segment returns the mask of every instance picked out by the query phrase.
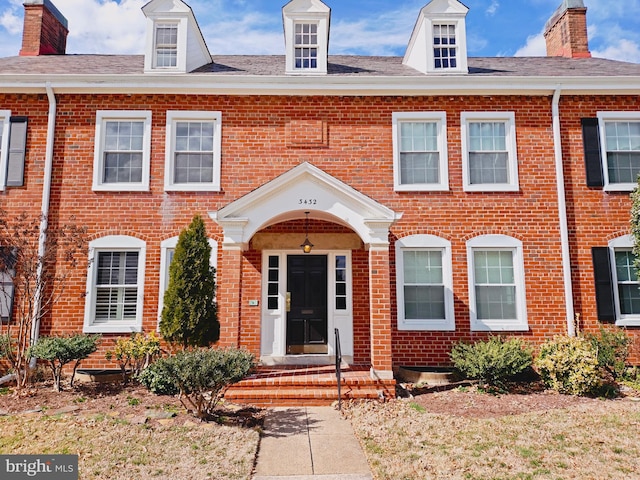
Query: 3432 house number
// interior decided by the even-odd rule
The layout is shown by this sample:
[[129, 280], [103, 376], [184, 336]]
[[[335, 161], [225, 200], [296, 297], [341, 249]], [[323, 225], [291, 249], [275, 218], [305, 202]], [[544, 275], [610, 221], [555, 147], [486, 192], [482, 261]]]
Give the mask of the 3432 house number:
[[309, 198], [311, 199], [306, 199], [300, 198], [299, 201], [299, 205], [317, 205], [317, 199]]

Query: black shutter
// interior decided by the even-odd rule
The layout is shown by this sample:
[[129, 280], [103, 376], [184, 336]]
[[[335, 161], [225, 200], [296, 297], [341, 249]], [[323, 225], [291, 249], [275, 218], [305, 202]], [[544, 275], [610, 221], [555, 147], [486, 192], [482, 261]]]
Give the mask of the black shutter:
[[10, 117], [10, 124], [9, 145], [6, 186], [10, 187], [19, 187], [24, 185], [24, 176], [26, 149], [27, 133], [27, 117]]
[[615, 322], [616, 313], [615, 312], [615, 305], [614, 288], [611, 269], [610, 250], [606, 247], [593, 247], [592, 253], [594, 272], [596, 298], [598, 318], [601, 322]]
[[604, 187], [603, 162], [601, 156], [601, 148], [599, 130], [599, 123], [597, 118], [584, 118], [581, 120], [582, 126], [583, 141], [585, 164], [586, 170], [587, 186], [592, 187]]

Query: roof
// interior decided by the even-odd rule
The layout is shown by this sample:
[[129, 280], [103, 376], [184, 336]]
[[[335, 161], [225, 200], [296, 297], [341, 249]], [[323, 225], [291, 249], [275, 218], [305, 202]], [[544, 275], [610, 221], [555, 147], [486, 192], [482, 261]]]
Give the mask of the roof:
[[[598, 58], [530, 57], [469, 57], [469, 74], [424, 74], [402, 64], [402, 57], [329, 55], [328, 76], [389, 77], [455, 77], [459, 76], [486, 77], [617, 77], [640, 76], [640, 65]], [[5, 75], [68, 75], [72, 76], [85, 75], [107, 76], [120, 75], [144, 75], [144, 55], [51, 55], [47, 56], [19, 56], [0, 58], [0, 83]], [[285, 57], [276, 55], [225, 55], [213, 57], [213, 62], [185, 75], [192, 76], [284, 76]]]

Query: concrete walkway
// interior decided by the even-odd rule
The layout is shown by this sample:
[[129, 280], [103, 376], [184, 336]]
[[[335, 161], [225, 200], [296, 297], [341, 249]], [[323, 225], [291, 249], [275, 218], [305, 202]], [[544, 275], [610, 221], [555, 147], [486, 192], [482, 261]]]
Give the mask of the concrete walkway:
[[350, 422], [342, 418], [338, 411], [330, 407], [293, 407], [269, 410], [265, 419], [264, 431], [258, 456], [254, 480], [373, 480], [371, 473], [359, 443], [354, 435]]

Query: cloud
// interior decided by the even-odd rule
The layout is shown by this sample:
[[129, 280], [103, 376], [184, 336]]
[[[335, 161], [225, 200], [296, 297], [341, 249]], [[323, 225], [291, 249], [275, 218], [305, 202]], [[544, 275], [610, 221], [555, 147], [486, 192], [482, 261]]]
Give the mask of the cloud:
[[492, 1], [491, 5], [487, 8], [485, 12], [488, 16], [492, 16], [496, 14], [500, 6], [500, 4], [498, 0], [492, 0]]
[[621, 39], [614, 44], [610, 44], [601, 50], [592, 50], [592, 56], [634, 63], [640, 63], [640, 45], [636, 42], [625, 39]]
[[525, 45], [517, 50], [513, 56], [519, 57], [523, 57], [546, 56], [546, 42], [544, 37], [542, 32], [528, 37]]

